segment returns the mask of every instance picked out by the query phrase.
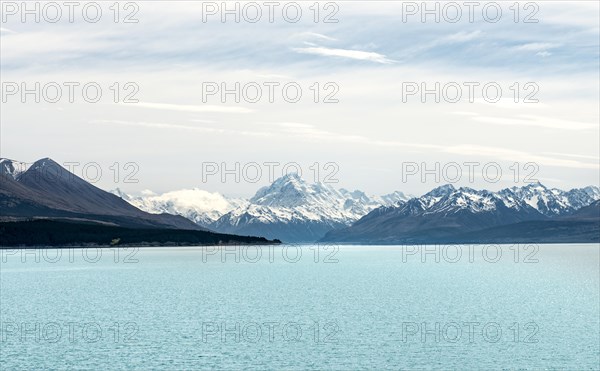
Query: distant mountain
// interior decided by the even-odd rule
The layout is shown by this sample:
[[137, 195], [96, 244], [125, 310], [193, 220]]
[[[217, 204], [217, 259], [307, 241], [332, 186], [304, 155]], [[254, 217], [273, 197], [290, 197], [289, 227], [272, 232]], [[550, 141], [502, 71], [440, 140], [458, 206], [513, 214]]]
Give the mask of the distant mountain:
[[355, 198], [349, 192], [345, 195], [322, 183], [309, 184], [295, 174], [290, 174], [274, 181], [271, 185], [262, 188], [249, 200], [249, 204], [244, 207], [238, 208], [224, 215], [213, 224], [214, 229], [222, 232], [233, 233], [251, 234], [258, 230], [263, 231], [268, 238], [278, 238], [285, 241], [313, 241], [324, 235], [328, 231], [334, 228], [346, 225], [347, 220], [356, 220], [370, 210], [366, 204]]
[[571, 214], [565, 217], [564, 219], [570, 219], [583, 220], [587, 219], [592, 220], [596, 220], [600, 219], [600, 199], [587, 206], [585, 206]]
[[[496, 240], [508, 242], [512, 239], [534, 239], [543, 237], [548, 240], [552, 240], [552, 233], [563, 240], [573, 239], [589, 241], [589, 237], [594, 235], [594, 224], [588, 221], [575, 227], [575, 223], [581, 221], [584, 215], [578, 216], [578, 212], [592, 214], [594, 210], [586, 211], [585, 207], [591, 204], [596, 205], [600, 195], [598, 187], [592, 186], [567, 192], [555, 189], [549, 189], [538, 183], [520, 187], [515, 187], [494, 192], [463, 187], [456, 190], [452, 185], [441, 186], [422, 196], [392, 206], [377, 208], [350, 226], [331, 231], [324, 236], [321, 241], [330, 241], [360, 243], [432, 243], [477, 241], [482, 242]], [[563, 229], [557, 228], [558, 224], [549, 224], [545, 221], [559, 221], [573, 227], [571, 235]], [[546, 235], [537, 235], [529, 229], [534, 225], [544, 230]]]
[[600, 199], [570, 214], [558, 216], [553, 218], [537, 221], [529, 221], [499, 226], [459, 235], [453, 237], [451, 241], [458, 243], [572, 243], [600, 243]]
[[9, 177], [16, 180], [17, 177], [24, 172], [29, 168], [30, 164], [25, 163], [11, 160], [10, 159], [0, 158], [0, 177]]
[[242, 199], [228, 198], [218, 193], [213, 193], [201, 190], [196, 188], [192, 189], [186, 189], [159, 194], [148, 194], [141, 196], [132, 196], [125, 193], [118, 188], [110, 192], [120, 197], [140, 209], [153, 214], [166, 213], [183, 216], [201, 226], [208, 228], [223, 215], [239, 207], [243, 207], [247, 205], [249, 201]]
[[394, 205], [400, 202], [409, 200], [412, 196], [404, 194], [404, 193], [399, 191], [395, 191], [392, 193], [381, 196], [373, 196], [370, 198], [380, 205], [386, 206], [387, 205]]
[[428, 241], [448, 241], [459, 236], [472, 236], [479, 231], [531, 221], [542, 221], [573, 215], [600, 198], [600, 190], [594, 186], [564, 191], [535, 183], [494, 192], [463, 187], [457, 189], [451, 185], [440, 186], [420, 197], [411, 197], [399, 192], [381, 196], [371, 196], [357, 190], [336, 189], [327, 184], [317, 183], [308, 183], [296, 174], [288, 174], [261, 188], [250, 200], [234, 199], [197, 189], [170, 192], [159, 195], [130, 196], [118, 190], [113, 191], [132, 204], [151, 213], [166, 212], [184, 216], [202, 226], [218, 232], [248, 235], [258, 235], [290, 242], [312, 242], [317, 240], [362, 243], [408, 243]]
[[248, 200], [227, 198], [217, 193], [211, 193], [196, 189], [171, 192], [159, 195], [132, 197], [117, 190], [112, 191], [134, 205], [148, 212], [169, 212], [184, 216], [203, 226], [222, 233], [232, 233], [246, 235], [259, 235], [291, 242], [311, 242], [317, 240], [333, 229], [347, 226], [381, 205], [391, 205], [410, 198], [399, 191], [383, 196], [369, 196], [360, 191], [337, 190], [327, 184], [319, 183], [309, 184], [296, 174], [289, 174], [275, 180], [272, 184], [258, 190], [254, 196]]
[[190, 229], [199, 230], [203, 228], [183, 217], [169, 214], [150, 214], [135, 207], [116, 196], [100, 189], [73, 174], [49, 158], [43, 158], [26, 167], [19, 162], [7, 159], [0, 159], [0, 215], [4, 218], [8, 217], [23, 218], [60, 218], [95, 221], [119, 226], [136, 228], [144, 227]]
[[600, 199], [600, 191], [598, 187], [590, 186], [584, 188], [574, 189], [567, 192], [555, 188], [550, 189], [537, 182], [521, 187], [514, 187], [500, 191], [499, 194], [504, 197], [513, 197], [523, 201], [543, 214], [550, 217], [569, 214], [599, 199]]

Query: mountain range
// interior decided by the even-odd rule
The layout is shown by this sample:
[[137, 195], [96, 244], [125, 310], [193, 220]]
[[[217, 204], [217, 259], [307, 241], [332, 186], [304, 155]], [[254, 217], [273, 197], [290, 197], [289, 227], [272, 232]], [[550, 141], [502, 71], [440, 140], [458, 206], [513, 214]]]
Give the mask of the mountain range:
[[386, 244], [489, 242], [538, 242], [547, 241], [558, 242], [558, 239], [571, 242], [594, 242], [600, 240], [600, 210], [599, 206], [600, 192], [599, 187], [593, 186], [565, 191], [547, 188], [538, 182], [521, 187], [513, 187], [494, 192], [463, 187], [457, 189], [450, 185], [440, 186], [422, 196], [399, 202], [392, 206], [375, 209], [349, 227], [330, 231], [320, 240], [353, 243]]
[[[515, 186], [495, 192], [462, 187], [457, 189], [449, 184], [438, 187], [419, 197], [408, 196], [400, 192], [382, 196], [370, 196], [361, 191], [337, 190], [327, 184], [317, 183], [309, 184], [296, 174], [289, 174], [276, 180], [271, 184], [258, 190], [254, 196], [248, 199], [231, 199], [216, 193], [211, 193], [197, 189], [176, 191], [163, 194], [132, 197], [117, 190], [113, 191], [136, 206], [148, 212], [170, 212], [185, 216], [206, 228], [225, 233], [260, 235], [290, 242], [313, 242], [317, 240], [351, 243], [391, 243], [434, 242], [475, 238], [475, 232], [530, 221], [555, 221], [570, 217], [567, 223], [574, 223], [579, 211], [600, 199], [600, 188], [592, 186], [564, 191], [554, 188], [548, 188], [538, 182], [519, 187]], [[515, 231], [522, 227], [515, 225]], [[482, 241], [486, 236], [478, 236]]]
[[[166, 237], [173, 237], [183, 245], [187, 242], [197, 244], [214, 241], [228, 241], [232, 243], [260, 243], [270, 242], [265, 239], [218, 235], [205, 229], [200, 225], [184, 217], [167, 213], [148, 213], [137, 208], [119, 197], [98, 188], [70, 172], [49, 158], [39, 160], [30, 165], [3, 158], [0, 162], [0, 216], [1, 228], [0, 239], [3, 245], [12, 245], [27, 242], [52, 245], [59, 240], [74, 244], [85, 242], [102, 244], [111, 242], [110, 236], [117, 237], [125, 233], [132, 242], [170, 242]], [[48, 228], [48, 223], [28, 223], [32, 220], [40, 219], [63, 223], [61, 228]], [[60, 229], [69, 230], [69, 235], [62, 234]], [[148, 240], [143, 237], [153, 235], [154, 240]], [[64, 227], [64, 222], [71, 223], [68, 227]], [[86, 233], [75, 232], [86, 229]], [[88, 239], [83, 242], [79, 237]], [[24, 234], [18, 231], [29, 231]]]
[[0, 206], [3, 217], [56, 217], [88, 220], [126, 227], [156, 227], [201, 230], [200, 226], [181, 216], [164, 213], [158, 214], [145, 212], [135, 207], [116, 196], [100, 189], [71, 173], [57, 163], [48, 158], [43, 158], [26, 167], [21, 163], [7, 159], [0, 159]]
[[[160, 243], [176, 240], [182, 243], [199, 243], [203, 241], [241, 241], [239, 235], [258, 236], [290, 242], [331, 242], [372, 244], [493, 242], [600, 242], [600, 190], [596, 185], [564, 191], [537, 183], [494, 191], [442, 185], [417, 198], [398, 191], [384, 196], [372, 196], [358, 190], [337, 189], [327, 184], [306, 182], [296, 174], [289, 174], [260, 189], [250, 199], [232, 198], [195, 188], [158, 194], [145, 192], [140, 196], [131, 196], [117, 189], [107, 193], [69, 172], [51, 159], [45, 157], [28, 166], [12, 160], [0, 158], [0, 231], [14, 231], [10, 241], [19, 241], [20, 232], [32, 226], [45, 233], [55, 224], [3, 225], [7, 222], [47, 219], [57, 222], [81, 223], [120, 228], [119, 233], [134, 243], [146, 242], [144, 236], [155, 236]], [[118, 230], [107, 228], [95, 228], [90, 239], [106, 238]], [[57, 240], [76, 242], [73, 238], [58, 236]], [[162, 230], [159, 235], [147, 231]], [[193, 231], [194, 235], [178, 232]], [[263, 238], [253, 242], [269, 241]]]
[[401, 192], [396, 192], [382, 196], [368, 196], [364, 192], [333, 188], [329, 184], [319, 183], [308, 183], [295, 173], [291, 173], [277, 179], [273, 183], [258, 190], [249, 200], [228, 198], [217, 193], [212, 193], [197, 189], [175, 191], [162, 194], [133, 197], [124, 193], [118, 189], [113, 192], [142, 210], [153, 213], [168, 212], [184, 216], [206, 228], [223, 233], [231, 233], [243, 235], [258, 235], [290, 242], [312, 242], [322, 237], [332, 229], [347, 227], [374, 209], [383, 205], [390, 205], [410, 198]]

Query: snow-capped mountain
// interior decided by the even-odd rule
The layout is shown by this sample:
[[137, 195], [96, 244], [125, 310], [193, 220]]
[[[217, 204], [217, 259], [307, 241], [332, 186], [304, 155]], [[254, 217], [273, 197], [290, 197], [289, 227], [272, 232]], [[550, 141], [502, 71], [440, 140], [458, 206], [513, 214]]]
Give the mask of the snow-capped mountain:
[[569, 214], [581, 208], [590, 204], [594, 201], [600, 199], [600, 191], [598, 187], [594, 186], [573, 189], [569, 191], [564, 191], [554, 188], [550, 189], [538, 182], [521, 187], [514, 187], [502, 190], [498, 194], [504, 197], [520, 199], [544, 215], [549, 216], [555, 216]]
[[382, 205], [360, 191], [349, 192], [344, 190], [339, 191], [326, 184], [320, 183], [309, 184], [296, 174], [290, 174], [276, 180], [269, 186], [262, 188], [249, 200], [251, 204], [263, 206], [281, 210], [291, 211], [290, 215], [295, 215], [307, 220], [327, 220], [345, 223], [358, 219], [374, 208]]
[[[463, 187], [456, 189], [452, 186], [443, 186], [435, 189], [421, 198], [425, 200], [426, 208], [426, 213], [440, 213], [447, 215], [465, 210], [474, 213], [480, 213], [500, 210], [501, 209], [509, 209], [520, 212], [534, 213], [529, 204], [523, 198], [507, 196], [485, 190], [477, 190], [467, 187]], [[442, 187], [444, 190], [440, 191]]]
[[249, 201], [242, 199], [228, 198], [218, 193], [213, 193], [195, 188], [168, 192], [161, 194], [157, 194], [147, 191], [140, 196], [132, 196], [125, 193], [118, 188], [110, 192], [127, 201], [138, 208], [147, 212], [155, 214], [166, 213], [183, 216], [204, 227], [209, 227], [223, 215], [234, 209], [246, 206]]
[[100, 189], [72, 173], [50, 158], [45, 158], [38, 160], [31, 164], [0, 158], [0, 213], [1, 217], [18, 218], [57, 218], [91, 222], [131, 228], [159, 228], [200, 230], [200, 226], [183, 217], [167, 214], [158, 215], [150, 214], [138, 209], [118, 197]]
[[392, 205], [409, 200], [412, 196], [404, 194], [404, 193], [399, 191], [395, 191], [395, 192], [381, 196], [376, 196], [372, 197], [372, 199], [381, 205], [385, 206]]
[[287, 241], [313, 241], [321, 237], [329, 230], [349, 225], [380, 205], [384, 202], [392, 203], [403, 199], [403, 194], [398, 193], [377, 198], [367, 196], [364, 192], [358, 191], [337, 190], [329, 185], [321, 183], [309, 184], [296, 174], [289, 174], [276, 180], [270, 185], [259, 189], [246, 206], [238, 208], [226, 214], [213, 224], [213, 229], [223, 232], [242, 234], [255, 234], [259, 232], [265, 236], [272, 236]]
[[306, 182], [296, 174], [288, 174], [261, 188], [250, 200], [228, 198], [218, 193], [212, 193], [197, 189], [190, 189], [157, 194], [147, 193], [134, 198], [117, 190], [112, 191], [140, 209], [152, 213], [169, 213], [183, 216], [202, 226], [219, 232], [249, 235], [256, 235], [288, 241], [315, 241], [327, 234], [329, 238], [352, 238], [353, 234], [366, 234], [367, 238], [395, 238], [399, 235], [444, 235], [531, 220], [539, 220], [568, 215], [600, 199], [600, 188], [593, 186], [567, 191], [548, 188], [539, 183], [504, 189], [498, 192], [446, 185], [440, 186], [421, 196], [412, 198], [400, 192], [379, 196], [371, 196], [357, 190], [336, 189], [327, 184]]
[[25, 172], [32, 165], [27, 163], [23, 162], [16, 161], [4, 158], [0, 158], [0, 176], [8, 176], [16, 180], [18, 176]]
[[555, 188], [551, 189], [547, 188], [538, 182], [519, 187], [507, 188], [497, 192], [493, 192], [486, 190], [477, 190], [467, 187], [456, 188], [450, 184], [437, 187], [424, 195], [392, 206], [400, 210], [409, 211], [413, 214], [421, 212], [425, 214], [432, 213], [440, 213], [446, 215], [465, 210], [475, 213], [494, 211], [502, 208], [506, 208], [521, 212], [530, 213], [534, 210], [543, 215], [549, 217], [569, 214], [600, 199], [600, 189], [594, 185], [583, 188], [576, 188], [569, 191], [563, 191]]
[[349, 225], [374, 209], [383, 205], [387, 206], [405, 201], [410, 198], [399, 191], [383, 196], [369, 196], [361, 191], [338, 190], [326, 184], [320, 183], [308, 183], [296, 174], [289, 174], [275, 180], [271, 185], [260, 188], [250, 200], [228, 198], [217, 193], [211, 193], [198, 189], [175, 191], [158, 195], [149, 193], [134, 197], [126, 194], [117, 189], [112, 192], [144, 211], [155, 213], [165, 212], [184, 216], [203, 226], [219, 232], [240, 234], [269, 236], [287, 241], [314, 241], [332, 229]]
[[417, 242], [447, 240], [453, 236], [499, 226], [567, 216], [582, 208], [591, 204], [600, 198], [600, 190], [595, 186], [571, 190], [566, 192], [556, 189], [549, 189], [539, 183], [516, 187], [495, 192], [484, 190], [475, 190], [467, 187], [455, 188], [451, 185], [440, 186], [420, 197], [413, 198], [405, 202], [401, 201], [395, 205], [376, 209], [356, 222], [350, 227], [332, 231], [325, 236], [323, 240], [332, 241], [381, 243], [394, 242]]

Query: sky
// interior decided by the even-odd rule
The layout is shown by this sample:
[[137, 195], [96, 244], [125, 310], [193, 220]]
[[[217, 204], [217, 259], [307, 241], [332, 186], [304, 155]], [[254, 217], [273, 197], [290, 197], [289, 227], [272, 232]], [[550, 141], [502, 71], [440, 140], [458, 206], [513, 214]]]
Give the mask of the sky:
[[[221, 8], [221, 2], [145, 1], [121, 3], [117, 11], [112, 2], [78, 3], [70, 20], [69, 9], [59, 3], [61, 15], [45, 2], [39, 3], [39, 21], [19, 7], [22, 2], [3, 2], [0, 40], [2, 95], [0, 119], [0, 156], [26, 162], [46, 157], [74, 166], [72, 171], [106, 190], [118, 188], [130, 193], [161, 192], [195, 187], [236, 197], [249, 196], [274, 178], [298, 168], [307, 181], [323, 181], [337, 188], [359, 189], [373, 195], [398, 191], [419, 195], [442, 183], [495, 190], [537, 180], [550, 187], [565, 189], [600, 184], [599, 4], [595, 1], [558, 1], [477, 3], [472, 15], [462, 1], [454, 8], [428, 1], [429, 10], [439, 7], [438, 18], [423, 11], [422, 2], [362, 1], [334, 2], [276, 2], [271, 19], [265, 2], [239, 3], [238, 22]], [[23, 89], [35, 90], [39, 82], [40, 103], [34, 93], [22, 95]], [[434, 91], [439, 83], [439, 103], [433, 93], [422, 95], [423, 90]], [[235, 91], [238, 83], [239, 103], [233, 93], [221, 95], [222, 90]], [[97, 17], [96, 4], [103, 10]]]

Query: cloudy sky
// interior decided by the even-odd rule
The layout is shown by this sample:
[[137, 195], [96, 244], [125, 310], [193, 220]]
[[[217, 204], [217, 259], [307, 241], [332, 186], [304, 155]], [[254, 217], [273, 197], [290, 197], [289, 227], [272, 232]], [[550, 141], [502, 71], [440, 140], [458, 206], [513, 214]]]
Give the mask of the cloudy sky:
[[[30, 162], [46, 156], [60, 162], [98, 163], [104, 174], [96, 184], [105, 189], [120, 188], [133, 193], [148, 189], [158, 192], [195, 187], [235, 196], [247, 196], [269, 181], [267, 162], [275, 162], [274, 175], [281, 175], [283, 164], [297, 162], [307, 180], [314, 180], [317, 166], [320, 180], [339, 180], [335, 186], [381, 194], [399, 190], [419, 195], [437, 184], [433, 176], [401, 176], [408, 162], [430, 167], [459, 163], [464, 175], [457, 185], [494, 189], [515, 185], [515, 168], [519, 167], [518, 182], [534, 171], [534, 178], [552, 187], [569, 188], [599, 183], [599, 2], [589, 1], [520, 3], [518, 17], [512, 3], [503, 3], [501, 16], [496, 17], [495, 8], [482, 15], [483, 2], [469, 20], [469, 9], [461, 5], [462, 16], [454, 23], [456, 9], [445, 9], [438, 22], [401, 2], [320, 2], [317, 21], [313, 2], [300, 2], [302, 14], [294, 24], [296, 6], [288, 6], [287, 20], [281, 13], [286, 2], [280, 2], [269, 22], [269, 8], [258, 2], [263, 17], [251, 24], [257, 10], [240, 2], [240, 22], [231, 15], [222, 22], [220, 10], [192, 1], [141, 1], [122, 6], [117, 16], [111, 2], [102, 2], [102, 15], [95, 24], [83, 18], [81, 2], [70, 23], [66, 7], [57, 23], [55, 9], [47, 8], [37, 23], [31, 15], [23, 23], [21, 9], [3, 8], [1, 36], [1, 78], [3, 85], [0, 156]], [[261, 164], [262, 176], [255, 182], [203, 174], [203, 163], [223, 163], [230, 169], [250, 163]], [[234, 89], [236, 83], [248, 88], [238, 104], [232, 95], [202, 95], [208, 85]], [[432, 93], [423, 100], [420, 93], [402, 97], [408, 86], [433, 89], [437, 83], [448, 88], [437, 104]], [[102, 97], [94, 104], [83, 99], [82, 85], [93, 82], [102, 89]], [[495, 184], [482, 177], [482, 166], [496, 162], [504, 173]], [[36, 81], [45, 89], [38, 104], [33, 94], [21, 96], [22, 87], [34, 89]], [[496, 103], [493, 88], [485, 98], [480, 87], [490, 82], [503, 90]], [[294, 90], [283, 96], [282, 85], [299, 86], [303, 95], [293, 104]], [[137, 163], [136, 183], [125, 183], [123, 178], [134, 170], [125, 163]], [[473, 181], [469, 180], [467, 162], [477, 162]], [[62, 97], [54, 104], [55, 83], [61, 86]], [[262, 98], [252, 103], [257, 85], [262, 89]], [[471, 98], [467, 83], [478, 83]], [[116, 180], [113, 164], [118, 162], [121, 169]], [[461, 98], [456, 100], [455, 85], [461, 86]], [[70, 103], [68, 83], [75, 83]], [[273, 86], [273, 100], [268, 99], [269, 86]], [[95, 18], [93, 7], [87, 18]]]

